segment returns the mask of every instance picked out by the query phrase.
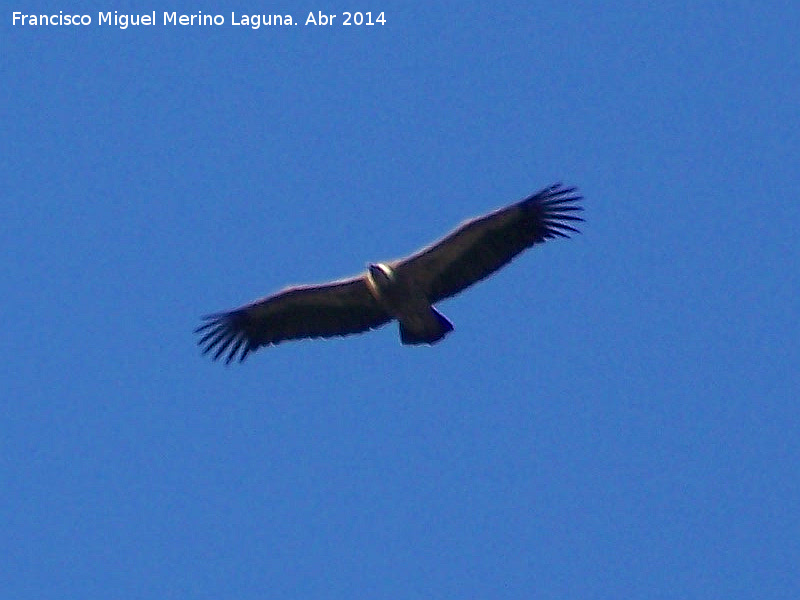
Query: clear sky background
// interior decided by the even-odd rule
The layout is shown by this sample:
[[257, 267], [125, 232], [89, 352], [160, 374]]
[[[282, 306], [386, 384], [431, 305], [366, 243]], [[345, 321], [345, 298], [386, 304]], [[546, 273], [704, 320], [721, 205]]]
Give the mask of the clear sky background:
[[[0, 193], [2, 419], [0, 423], [0, 588], [5, 599], [74, 598], [314, 598], [788, 598], [800, 595], [800, 351], [799, 302], [800, 11], [794, 2], [496, 2], [443, 2], [415, 9], [408, 4], [158, 2], [23, 2], [3, 10]], [[585, 195], [583, 235], [539, 246], [490, 279], [439, 306], [457, 329], [435, 347], [401, 347], [395, 325], [347, 339], [285, 343], [227, 367], [201, 356], [192, 332], [206, 313], [236, 306], [292, 283], [318, 282], [358, 273], [368, 262], [403, 256], [449, 231], [463, 219], [497, 208], [561, 179]], [[91, 27], [13, 27], [11, 11], [90, 14]], [[229, 13], [289, 12], [302, 24], [290, 27], [233, 27]], [[158, 26], [121, 28], [97, 24], [97, 12], [156, 11]], [[224, 14], [224, 27], [174, 27], [160, 23], [165, 11]], [[385, 12], [385, 26], [341, 27], [344, 10]], [[309, 10], [338, 14], [334, 27], [303, 26]]]

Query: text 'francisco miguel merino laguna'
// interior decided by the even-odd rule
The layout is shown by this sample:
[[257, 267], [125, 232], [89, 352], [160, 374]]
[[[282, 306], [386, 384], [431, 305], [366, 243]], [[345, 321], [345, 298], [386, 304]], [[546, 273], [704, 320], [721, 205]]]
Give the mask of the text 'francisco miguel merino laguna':
[[[341, 16], [318, 11], [317, 13], [309, 12], [304, 25], [353, 25], [358, 26], [385, 25], [386, 21], [384, 13], [360, 12], [343, 12]], [[26, 14], [14, 11], [12, 25], [35, 26], [87, 26], [93, 23], [92, 16], [87, 14], [65, 14], [61, 11], [57, 14]], [[237, 15], [232, 11], [229, 23], [234, 26], [248, 26], [255, 29], [265, 26], [298, 25], [300, 21], [295, 21], [291, 15], [265, 14]], [[120, 14], [116, 11], [110, 12], [98, 12], [98, 25], [113, 25], [125, 30], [129, 26], [157, 25], [156, 12], [137, 14]], [[164, 11], [163, 16], [163, 25], [201, 26], [219, 26], [227, 24], [224, 15], [203, 14], [201, 10], [196, 14], [182, 14]]]

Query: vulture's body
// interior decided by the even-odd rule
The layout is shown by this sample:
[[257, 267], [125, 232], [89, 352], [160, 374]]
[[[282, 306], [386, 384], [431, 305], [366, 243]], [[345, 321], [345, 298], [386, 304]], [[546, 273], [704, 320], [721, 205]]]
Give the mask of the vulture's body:
[[402, 344], [434, 344], [454, 329], [452, 324], [432, 306], [439, 301], [454, 295], [501, 268], [525, 249], [554, 237], [565, 237], [578, 230], [568, 223], [583, 220], [573, 213], [581, 210], [575, 188], [566, 188], [556, 184], [507, 207], [465, 222], [444, 238], [406, 258], [370, 265], [366, 272], [356, 277], [319, 285], [294, 286], [231, 311], [209, 315], [196, 332], [202, 334], [199, 343], [207, 353], [213, 350], [215, 360], [225, 355], [228, 363], [238, 355], [240, 362], [259, 347], [294, 339], [340, 336], [362, 332], [382, 326], [392, 320], [398, 320]]

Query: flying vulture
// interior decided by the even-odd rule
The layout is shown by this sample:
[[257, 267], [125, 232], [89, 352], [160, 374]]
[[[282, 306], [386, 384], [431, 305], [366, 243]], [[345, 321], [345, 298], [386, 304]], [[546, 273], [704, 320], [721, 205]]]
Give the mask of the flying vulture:
[[433, 307], [435, 303], [454, 295], [498, 270], [527, 248], [555, 237], [566, 237], [579, 231], [570, 224], [582, 220], [575, 212], [582, 210], [575, 188], [555, 184], [509, 206], [464, 222], [448, 235], [408, 257], [384, 263], [370, 264], [365, 272], [357, 276], [324, 284], [293, 286], [233, 310], [204, 316], [205, 323], [195, 330], [204, 354], [214, 351], [214, 361], [225, 355], [228, 363], [238, 356], [240, 362], [258, 348], [294, 339], [342, 336], [374, 329], [397, 319], [402, 344], [434, 344], [454, 329], [450, 321]]

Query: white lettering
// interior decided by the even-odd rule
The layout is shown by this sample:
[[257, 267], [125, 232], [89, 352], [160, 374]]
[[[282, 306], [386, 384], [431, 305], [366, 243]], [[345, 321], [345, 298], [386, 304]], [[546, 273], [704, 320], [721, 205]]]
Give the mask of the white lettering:
[[12, 13], [12, 25], [17, 25], [19, 20], [19, 25], [38, 26], [44, 25], [48, 26], [91, 25], [91, 17], [88, 15], [64, 15], [62, 10], [58, 14], [46, 15], [29, 15], [17, 11]]
[[329, 15], [325, 14], [321, 11], [318, 11], [317, 17], [315, 19], [314, 13], [310, 12], [304, 25], [310, 25], [308, 24], [324, 26], [329, 25], [333, 25], [333, 22], [337, 15]]
[[276, 14], [270, 15], [242, 15], [238, 21], [233, 11], [231, 14], [231, 21], [233, 26], [249, 26], [253, 29], [258, 29], [262, 26], [292, 25], [293, 21], [291, 15], [280, 15]]
[[121, 29], [126, 29], [131, 25], [137, 26], [140, 25], [155, 25], [155, 10], [150, 14], [118, 14], [118, 11], [114, 11], [113, 18], [111, 12], [102, 13], [98, 13], [99, 23], [101, 25], [105, 24], [118, 26]]
[[166, 12], [163, 13], [164, 21], [164, 26], [169, 24], [176, 25], [190, 26], [199, 25], [205, 26], [216, 25], [224, 25], [224, 17], [221, 15], [202, 14], [202, 11], [198, 11], [198, 14], [188, 15], [179, 15], [175, 12], [170, 13]]

